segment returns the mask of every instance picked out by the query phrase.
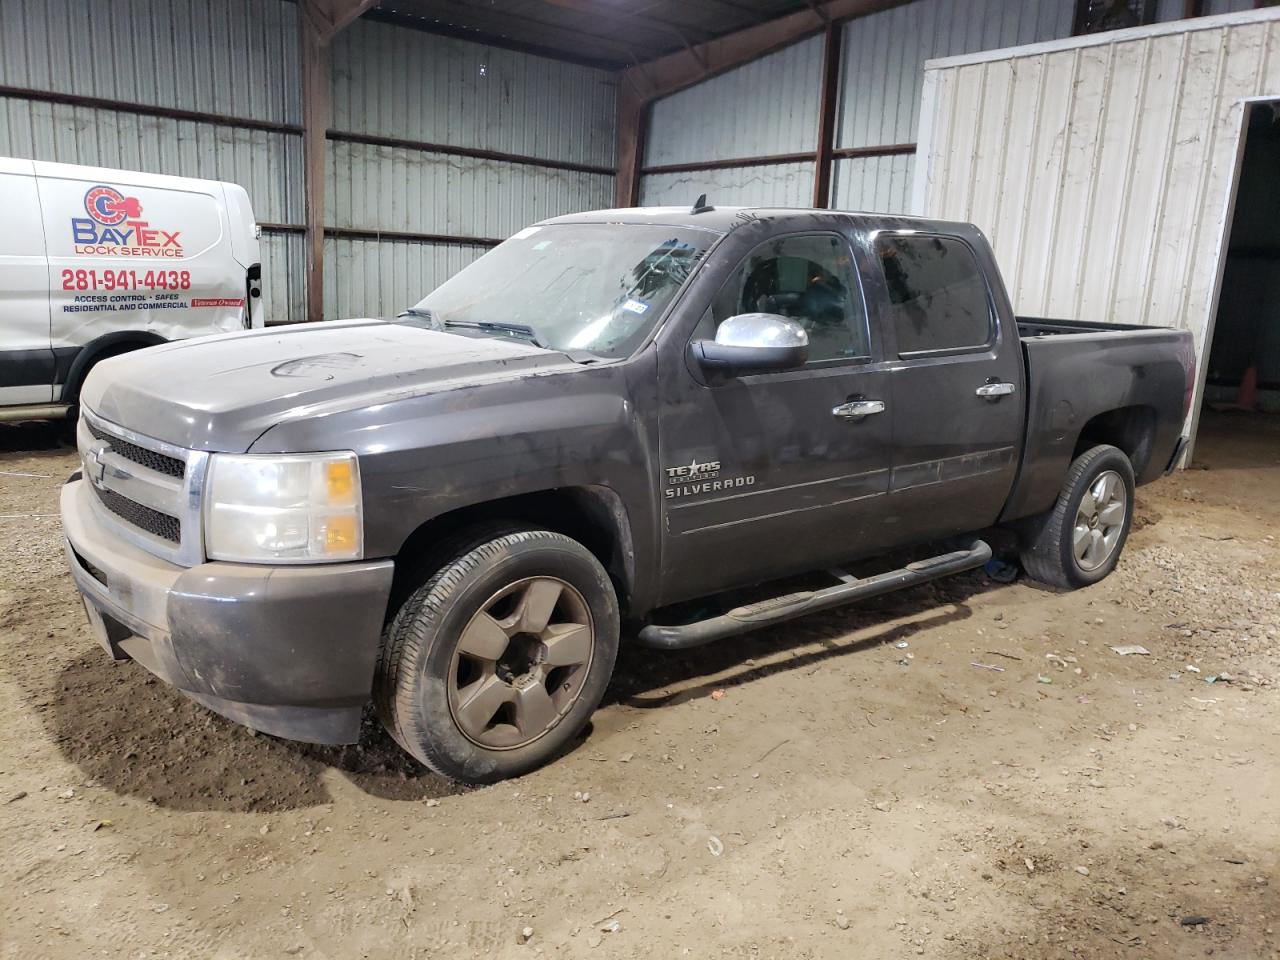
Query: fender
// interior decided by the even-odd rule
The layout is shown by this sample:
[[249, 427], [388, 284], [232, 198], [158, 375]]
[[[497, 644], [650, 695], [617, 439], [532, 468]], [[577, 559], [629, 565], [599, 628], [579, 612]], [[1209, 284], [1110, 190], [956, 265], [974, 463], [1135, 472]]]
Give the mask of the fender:
[[100, 359], [135, 349], [162, 344], [169, 341], [153, 332], [141, 330], [112, 331], [78, 348], [56, 348], [55, 385], [61, 384], [61, 402], [74, 403], [78, 399], [79, 389], [90, 368]]

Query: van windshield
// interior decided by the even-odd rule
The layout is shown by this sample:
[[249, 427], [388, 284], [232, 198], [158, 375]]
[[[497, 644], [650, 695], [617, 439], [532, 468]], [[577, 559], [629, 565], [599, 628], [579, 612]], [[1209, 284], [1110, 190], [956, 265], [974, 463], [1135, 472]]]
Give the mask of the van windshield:
[[437, 288], [401, 318], [400, 322], [423, 324], [466, 335], [523, 338], [552, 349], [584, 352], [612, 360], [629, 356], [647, 337], [659, 317], [717, 235], [710, 232], [658, 225], [593, 223], [534, 226], [520, 231]]

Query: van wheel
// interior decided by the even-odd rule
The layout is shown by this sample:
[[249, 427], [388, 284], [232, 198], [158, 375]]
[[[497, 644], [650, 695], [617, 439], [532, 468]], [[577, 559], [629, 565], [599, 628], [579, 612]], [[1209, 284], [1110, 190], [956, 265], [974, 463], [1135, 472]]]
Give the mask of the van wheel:
[[399, 744], [433, 770], [464, 783], [487, 783], [525, 774], [555, 757], [584, 727], [602, 697], [612, 673], [619, 643], [619, 615], [615, 590], [600, 562], [578, 542], [547, 530], [520, 530], [463, 547], [404, 602], [386, 631], [375, 680], [375, 702], [383, 724]]
[[1132, 464], [1124, 453], [1114, 446], [1098, 445], [1084, 452], [1072, 462], [1055, 507], [1028, 523], [1021, 559], [1028, 574], [1035, 579], [1061, 588], [1072, 589], [1090, 585], [1104, 579], [1116, 566], [1131, 527], [1135, 486]]

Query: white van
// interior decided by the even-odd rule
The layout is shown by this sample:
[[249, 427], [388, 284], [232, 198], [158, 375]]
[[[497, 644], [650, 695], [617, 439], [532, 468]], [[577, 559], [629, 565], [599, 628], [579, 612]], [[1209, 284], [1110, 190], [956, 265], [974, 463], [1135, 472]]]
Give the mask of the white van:
[[262, 326], [261, 274], [258, 230], [245, 189], [235, 184], [0, 157], [0, 359], [0, 421], [64, 417], [74, 407], [84, 375], [99, 359], [161, 342]]

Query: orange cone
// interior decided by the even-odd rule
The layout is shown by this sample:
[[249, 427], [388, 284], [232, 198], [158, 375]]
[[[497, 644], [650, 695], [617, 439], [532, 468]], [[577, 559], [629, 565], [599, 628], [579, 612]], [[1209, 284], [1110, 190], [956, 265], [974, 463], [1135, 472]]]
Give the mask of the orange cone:
[[1235, 403], [1237, 408], [1248, 411], [1255, 411], [1258, 406], [1258, 373], [1256, 365], [1251, 365], [1246, 371], [1239, 386]]

